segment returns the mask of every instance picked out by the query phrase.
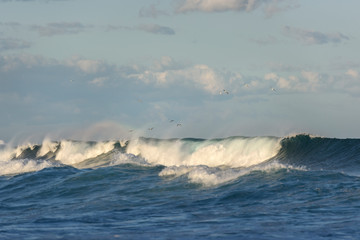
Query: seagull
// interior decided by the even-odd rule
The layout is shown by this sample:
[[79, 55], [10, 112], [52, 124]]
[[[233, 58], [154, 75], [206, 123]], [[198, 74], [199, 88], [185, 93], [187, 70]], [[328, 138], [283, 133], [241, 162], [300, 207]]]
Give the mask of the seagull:
[[245, 85], [244, 83], [244, 87], [248, 88], [249, 86], [250, 85], [246, 83]]
[[170, 123], [175, 121], [173, 120], [169, 120]]
[[229, 92], [227, 90], [223, 89], [224, 90], [219, 92], [220, 95], [225, 94], [229, 94]]
[[272, 91], [276, 92], [276, 89], [275, 88], [271, 88]]
[[149, 130], [150, 131], [151, 131], [155, 128], [152, 127], [147, 129]]

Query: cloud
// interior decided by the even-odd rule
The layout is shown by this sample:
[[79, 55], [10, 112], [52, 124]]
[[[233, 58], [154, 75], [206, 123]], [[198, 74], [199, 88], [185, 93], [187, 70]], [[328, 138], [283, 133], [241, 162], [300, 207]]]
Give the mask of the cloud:
[[311, 90], [314, 91], [319, 88], [320, 84], [320, 77], [319, 73], [315, 72], [307, 71], [302, 71], [301, 73], [304, 79], [308, 81], [307, 82], [306, 87]]
[[11, 38], [0, 38], [0, 51], [13, 50], [17, 49], [21, 49], [30, 48], [31, 46], [30, 42], [17, 39]]
[[349, 40], [349, 37], [341, 33], [324, 33], [317, 31], [308, 30], [286, 26], [283, 29], [284, 34], [290, 37], [294, 38], [307, 45], [320, 44], [335, 43], [341, 43], [342, 41]]
[[107, 24], [106, 31], [110, 31], [125, 30], [134, 30], [134, 28], [120, 25], [108, 25]]
[[266, 80], [271, 80], [275, 82], [277, 87], [283, 89], [291, 89], [291, 84], [289, 80], [283, 77], [279, 77], [277, 74], [272, 72], [265, 75], [264, 78]]
[[[289, 10], [294, 9], [299, 7], [299, 4], [296, 3], [296, 1], [288, 0], [274, 0], [272, 1], [267, 1], [265, 6], [264, 9], [265, 15], [268, 17], [270, 17], [278, 13]], [[284, 4], [280, 5], [281, 1]], [[286, 1], [286, 5], [285, 3]]]
[[266, 80], [275, 80], [279, 78], [277, 74], [273, 73], [269, 73], [265, 75], [264, 78]]
[[183, 0], [176, 10], [179, 13], [183, 13], [195, 11], [209, 12], [213, 12], [236, 11], [251, 11], [258, 7], [265, 0]]
[[107, 27], [107, 31], [126, 30], [137, 30], [146, 32], [154, 34], [170, 35], [174, 35], [175, 34], [175, 30], [169, 27], [159, 25], [155, 24], [143, 24], [133, 27], [118, 25], [108, 25]]
[[171, 58], [167, 57], [163, 57], [160, 61], [155, 62], [154, 66], [135, 74], [131, 74], [127, 77], [136, 79], [141, 81], [147, 84], [154, 84], [158, 86], [179, 85], [183, 85], [189, 87], [194, 87], [202, 90], [212, 94], [217, 94], [221, 90], [225, 88], [225, 80], [222, 74], [220, 74], [213, 69], [208, 66], [204, 64], [198, 64], [190, 66], [180, 66], [173, 62]]
[[20, 68], [24, 68], [28, 69], [36, 67], [48, 66], [57, 64], [57, 61], [55, 60], [36, 55], [21, 54], [19, 55], [0, 55], [0, 72], [4, 72], [15, 71]]
[[346, 73], [346, 75], [347, 75], [353, 78], [358, 78], [359, 76], [359, 72], [353, 69], [349, 69]]
[[75, 56], [75, 57], [65, 61], [65, 64], [70, 67], [75, 67], [75, 68], [80, 70], [85, 73], [90, 74], [92, 74], [100, 72], [104, 72], [108, 66], [107, 65], [104, 61], [99, 60], [85, 59]]
[[99, 77], [95, 78], [91, 81], [89, 82], [92, 84], [101, 87], [99, 86], [103, 86], [105, 81], [106, 81], [110, 78], [106, 77]]
[[61, 78], [67, 82], [73, 84], [81, 82], [85, 82], [95, 86], [119, 86], [119, 81], [135, 88], [140, 88], [144, 91], [150, 87], [155, 91], [163, 91], [160, 89], [168, 89], [171, 96], [171, 89], [185, 89], [192, 92], [201, 91], [208, 94], [217, 95], [224, 89], [228, 90], [231, 94], [228, 96], [242, 95], [258, 95], [269, 94], [271, 88], [274, 87], [280, 91], [289, 93], [300, 92], [338, 91], [347, 92], [353, 94], [360, 94], [357, 89], [359, 74], [358, 70], [350, 69], [337, 75], [322, 73], [306, 70], [300, 70], [288, 73], [272, 71], [263, 76], [245, 75], [237, 72], [218, 70], [206, 64], [185, 64], [174, 61], [171, 57], [165, 56], [155, 61], [149, 66], [118, 66], [109, 64], [101, 60], [82, 58], [76, 56], [63, 61], [56, 60], [34, 55], [18, 54], [20, 55], [0, 55], [0, 76], [10, 76], [15, 75], [19, 72], [27, 72], [48, 71], [45, 75], [59, 75], [60, 72], [67, 72], [67, 77]]
[[170, 35], [174, 35], [175, 33], [175, 32], [172, 28], [164, 26], [162, 26], [155, 24], [142, 24], [137, 27], [137, 29], [151, 33], [157, 34]]
[[[192, 90], [199, 90], [212, 95], [217, 95], [225, 88], [232, 94], [228, 96], [263, 95], [267, 95], [272, 93], [270, 89], [274, 88], [281, 92], [294, 93], [299, 92], [303, 93], [318, 92], [337, 91], [350, 92], [350, 84], [356, 85], [355, 81], [347, 83], [346, 88], [340, 82], [344, 80], [344, 76], [331, 75], [307, 70], [298, 69], [287, 74], [275, 72], [269, 72], [262, 77], [251, 75], [244, 75], [236, 72], [226, 71], [219, 71], [205, 64], [183, 65], [177, 63], [168, 57], [164, 57], [159, 60], [149, 67], [138, 67], [135, 73], [127, 75], [127, 78], [136, 80], [140, 83], [144, 83], [153, 87], [170, 89], [180, 87]], [[349, 71], [346, 75], [353, 74], [350, 76], [356, 76], [356, 72]], [[351, 90], [352, 93], [357, 91]]]
[[183, 13], [199, 11], [200, 12], [224, 12], [228, 11], [243, 12], [250, 12], [262, 6], [265, 13], [268, 18], [277, 13], [294, 7], [288, 3], [288, 4], [282, 7], [278, 5], [281, 3], [286, 1], [280, 0], [182, 0], [174, 10], [178, 13]]
[[58, 23], [49, 23], [45, 26], [39, 25], [33, 25], [31, 26], [31, 30], [38, 32], [41, 36], [48, 36], [48, 37], [56, 35], [72, 34], [76, 34], [84, 31], [92, 26], [88, 25], [84, 25], [78, 22], [60, 22]]
[[280, 76], [273, 72], [264, 75], [264, 79], [268, 81], [272, 81], [277, 88], [294, 92], [315, 92], [319, 90], [328, 88], [329, 82], [332, 79], [329, 79], [322, 81], [323, 76], [316, 72], [306, 71], [301, 71], [300, 76], [290, 75], [286, 77]]

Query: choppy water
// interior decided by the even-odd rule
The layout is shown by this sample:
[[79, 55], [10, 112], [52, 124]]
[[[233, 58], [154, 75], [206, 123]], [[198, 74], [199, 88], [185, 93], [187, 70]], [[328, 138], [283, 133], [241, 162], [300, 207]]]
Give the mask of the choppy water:
[[4, 146], [0, 149], [0, 239], [232, 239], [360, 239], [360, 139], [335, 139], [298, 135], [286, 138], [270, 137], [236, 137], [221, 139], [174, 139], [166, 140], [141, 138], [129, 141], [88, 142], [66, 141], [53, 142], [46, 140], [40, 145], [30, 144], [16, 147]]

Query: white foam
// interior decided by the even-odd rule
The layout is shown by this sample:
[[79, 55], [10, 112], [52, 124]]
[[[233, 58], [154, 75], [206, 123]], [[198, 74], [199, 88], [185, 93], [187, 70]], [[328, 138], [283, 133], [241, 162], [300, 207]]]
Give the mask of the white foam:
[[181, 140], [171, 141], [155, 141], [138, 139], [138, 140], [130, 142], [127, 148], [127, 153], [131, 153], [135, 155], [139, 155], [144, 158], [150, 163], [155, 165], [172, 166], [195, 166], [202, 165], [212, 167], [226, 166], [234, 168], [247, 167], [258, 164], [275, 156], [280, 148], [280, 141], [278, 138], [262, 137], [256, 137], [254, 138], [231, 138], [220, 140], [192, 141]]
[[46, 155], [47, 153], [52, 152], [54, 153], [56, 150], [59, 144], [48, 139], [44, 139], [41, 146], [40, 150], [37, 153], [37, 157], [41, 157]]
[[24, 150], [28, 148], [33, 149], [34, 149], [35, 146], [29, 143], [27, 144], [21, 145], [14, 148], [7, 145], [3, 148], [0, 151], [0, 161], [8, 161], [13, 158], [18, 158]]
[[203, 185], [208, 187], [225, 184], [235, 180], [242, 176], [246, 175], [253, 171], [259, 171], [268, 172], [281, 169], [286, 169], [307, 170], [304, 168], [298, 167], [296, 168], [289, 165], [285, 165], [277, 162], [278, 161], [270, 161], [272, 162], [261, 163], [261, 164], [245, 168], [230, 168], [210, 167], [201, 165], [197, 166], [178, 166], [180, 167], [173, 166], [164, 168], [159, 174], [159, 176], [164, 177], [172, 177], [174, 178], [182, 176], [186, 176], [190, 182]]
[[57, 165], [51, 162], [47, 161], [43, 161], [26, 159], [20, 159], [18, 160], [0, 161], [0, 175], [7, 175], [18, 174], [28, 172], [39, 171], [45, 168], [58, 166]]
[[56, 160], [68, 165], [73, 165], [81, 162], [87, 159], [93, 158], [100, 155], [108, 152], [114, 149], [114, 142], [99, 142], [92, 144], [85, 142], [62, 141], [61, 142], [60, 149], [56, 155]]
[[7, 161], [11, 159], [15, 154], [15, 150], [11, 148], [7, 147], [0, 150], [0, 162]]
[[21, 155], [24, 150], [30, 148], [32, 151], [35, 147], [35, 145], [28, 143], [26, 144], [25, 144], [18, 146], [15, 150], [15, 157], [17, 158]]
[[110, 164], [110, 166], [125, 164], [131, 164], [143, 166], [150, 166], [150, 165], [144, 158], [137, 156], [133, 155], [135, 154], [131, 154], [121, 153], [119, 152], [113, 156], [113, 158]]

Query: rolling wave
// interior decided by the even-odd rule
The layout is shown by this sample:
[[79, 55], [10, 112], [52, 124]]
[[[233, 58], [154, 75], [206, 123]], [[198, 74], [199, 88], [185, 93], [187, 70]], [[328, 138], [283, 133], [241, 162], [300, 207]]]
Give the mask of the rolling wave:
[[328, 170], [356, 174], [360, 173], [360, 139], [343, 139], [316, 137], [305, 134], [301, 134], [284, 138], [274, 137], [233, 137], [218, 139], [166, 139], [140, 138], [129, 141], [117, 141], [87, 142], [64, 140], [59, 142], [44, 140], [42, 144], [30, 144], [14, 147], [5, 146], [0, 149], [0, 175], [17, 174], [39, 170], [50, 167], [71, 166], [78, 168], [94, 168], [125, 164], [133, 164], [145, 166], [164, 166], [159, 175], [163, 177], [174, 177], [185, 176], [192, 182], [212, 185], [230, 181], [250, 172], [257, 170], [264, 171], [281, 168], [291, 168], [313, 170]]

